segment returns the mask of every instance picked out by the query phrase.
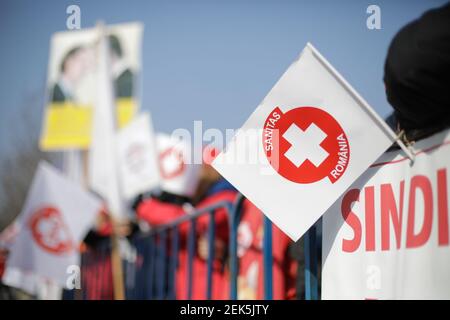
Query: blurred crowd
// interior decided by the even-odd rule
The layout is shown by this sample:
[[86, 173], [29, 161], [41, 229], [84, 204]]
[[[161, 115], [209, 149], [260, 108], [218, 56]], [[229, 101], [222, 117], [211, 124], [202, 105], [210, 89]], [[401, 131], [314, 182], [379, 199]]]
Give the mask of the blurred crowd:
[[[172, 177], [162, 175], [163, 181], [161, 191], [140, 195], [131, 203], [135, 216], [131, 219], [115, 223], [116, 234], [129, 239], [138, 234], [172, 222], [185, 215], [225, 202], [232, 204], [238, 199], [238, 192], [231, 184], [220, 176], [210, 164], [218, 150], [207, 148], [203, 150], [203, 165], [184, 164], [183, 172], [190, 177], [189, 184], [182, 188], [169, 182]], [[240, 261], [238, 281], [240, 299], [263, 299], [263, 275], [262, 271], [263, 241], [263, 214], [250, 202], [245, 199], [238, 228], [238, 256]], [[228, 254], [229, 232], [229, 211], [224, 207], [219, 207], [214, 212], [214, 255], [212, 277], [212, 299], [229, 299], [229, 258]], [[295, 298], [296, 263], [292, 248], [295, 244], [283, 233], [273, 225], [273, 251], [274, 297], [278, 299]], [[204, 213], [196, 219], [195, 236], [195, 251], [192, 270], [192, 299], [206, 299], [208, 244], [207, 234], [210, 216]], [[179, 239], [178, 262], [174, 283], [176, 299], [187, 299], [188, 268], [187, 238], [191, 228], [190, 221], [180, 223], [177, 229]], [[112, 231], [112, 224], [107, 214], [100, 214], [96, 228], [90, 231], [85, 240], [85, 250], [93, 250], [103, 242], [108, 242]], [[97, 290], [88, 298], [101, 299], [113, 298], [113, 291], [111, 286], [108, 290]], [[89, 278], [89, 270], [85, 270], [84, 276]], [[90, 268], [97, 270], [97, 266], [90, 264]]]
[[[450, 127], [450, 4], [439, 8], [428, 11], [421, 17], [402, 28], [392, 40], [386, 59], [384, 79], [387, 97], [394, 111], [387, 121], [408, 145]], [[203, 151], [203, 164], [183, 164], [161, 169], [162, 183], [160, 190], [139, 195], [129, 206], [133, 214], [123, 220], [113, 222], [107, 212], [103, 211], [98, 214], [97, 222], [88, 233], [80, 249], [83, 254], [93, 256], [105, 243], [109, 244], [113, 233], [130, 242], [136, 237], [184, 216], [224, 201], [234, 203], [239, 195], [237, 190], [217, 173], [210, 164], [218, 150], [206, 147]], [[238, 255], [239, 259], [238, 298], [243, 299], [260, 299], [264, 298], [263, 271], [263, 215], [250, 201], [244, 200], [238, 228]], [[278, 299], [303, 298], [302, 259], [302, 244], [293, 242], [273, 225], [273, 298]], [[229, 299], [229, 212], [220, 206], [215, 212], [215, 228], [212, 299]], [[84, 297], [88, 299], [113, 299], [113, 293], [110, 255], [98, 256], [94, 259], [84, 260], [82, 270]], [[206, 282], [208, 250], [209, 243], [207, 238], [209, 215], [201, 215], [197, 220], [195, 235], [195, 253], [193, 265], [192, 299], [206, 299]], [[175, 299], [186, 299], [188, 263], [187, 238], [191, 227], [188, 221], [178, 226], [179, 240], [178, 262], [174, 286]], [[3, 233], [0, 242], [0, 277], [7, 257], [9, 234]], [[1, 286], [0, 298], [21, 297], [22, 293]], [[182, 171], [184, 177], [180, 187], [170, 182]], [[170, 154], [169, 160], [177, 159], [177, 154]], [[160, 155], [167, 156], [167, 150], [161, 150]], [[125, 259], [127, 249], [122, 249], [122, 254]], [[102, 276], [106, 281], [96, 281]], [[65, 292], [65, 297], [69, 297], [70, 293]], [[138, 255], [134, 261], [140, 261]]]

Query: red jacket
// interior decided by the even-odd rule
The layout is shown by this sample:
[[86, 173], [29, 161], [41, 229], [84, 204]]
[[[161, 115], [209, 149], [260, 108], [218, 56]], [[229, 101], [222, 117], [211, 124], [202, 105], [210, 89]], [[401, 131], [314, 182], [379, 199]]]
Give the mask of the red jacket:
[[82, 287], [85, 300], [113, 300], [114, 298], [113, 282], [111, 264], [111, 256], [109, 250], [101, 250], [98, 248], [87, 248], [83, 253], [83, 260], [81, 273]]
[[82, 254], [81, 273], [82, 287], [84, 299], [89, 300], [110, 300], [114, 299], [114, 295], [113, 280], [111, 264], [111, 255], [109, 247], [110, 239], [112, 232], [112, 225], [104, 207], [97, 213], [102, 220], [95, 230], [91, 230], [85, 240], [80, 249]]
[[[238, 287], [238, 299], [264, 299], [263, 262], [263, 252], [262, 248], [263, 238], [263, 213], [249, 201], [245, 199], [241, 220], [238, 227], [238, 250], [239, 264]], [[291, 299], [295, 297], [295, 285], [296, 265], [293, 259], [290, 258], [288, 251], [289, 245], [293, 243], [280, 229], [273, 225], [272, 230], [272, 241], [273, 261], [272, 265], [273, 279], [273, 298], [277, 300], [286, 299]]]
[[6, 257], [6, 253], [5, 253], [1, 251], [3, 249], [0, 249], [0, 281], [2, 277], [5, 269]]
[[[229, 279], [226, 270], [226, 262], [215, 258], [213, 267], [212, 284], [212, 299], [217, 300], [229, 299]], [[194, 261], [193, 275], [194, 283], [192, 299], [206, 299], [207, 276], [207, 262], [199, 257], [197, 257]], [[223, 243], [227, 248], [229, 237], [229, 233], [228, 214], [227, 210], [223, 208], [218, 208], [215, 213], [215, 238]], [[237, 195], [237, 191], [231, 190], [224, 190], [207, 197], [197, 205], [197, 209], [209, 207], [222, 201], [227, 201], [231, 203], [235, 201]], [[208, 228], [209, 219], [209, 215], [201, 215], [198, 220], [198, 234], [206, 236]], [[187, 298], [185, 296], [181, 298]]]

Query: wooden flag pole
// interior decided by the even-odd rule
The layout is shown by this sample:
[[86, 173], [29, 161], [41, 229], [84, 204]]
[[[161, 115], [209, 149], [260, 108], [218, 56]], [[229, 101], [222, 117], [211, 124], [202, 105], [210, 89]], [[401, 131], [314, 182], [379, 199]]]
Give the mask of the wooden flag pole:
[[[120, 254], [119, 243], [119, 238], [117, 234], [117, 224], [116, 220], [110, 213], [110, 222], [112, 226], [112, 230], [110, 238], [111, 244], [111, 267], [113, 286], [113, 294], [114, 300], [125, 300], [125, 294], [122, 262]], [[82, 152], [83, 169], [85, 184], [87, 185], [88, 175], [88, 152], [90, 152], [86, 150]], [[81, 300], [81, 297], [78, 297], [78, 300]]]
[[111, 261], [113, 284], [114, 296], [114, 300], [125, 300], [124, 280], [123, 275], [123, 271], [122, 260], [120, 255], [119, 242], [119, 238], [117, 232], [117, 220], [111, 217], [112, 228], [111, 239]]
[[[119, 245], [118, 225], [119, 221], [115, 217], [119, 212], [113, 212], [109, 212], [110, 217], [110, 221], [112, 226], [111, 239], [111, 266], [113, 286], [114, 298], [116, 300], [125, 300], [124, 276], [122, 262]], [[100, 40], [99, 43], [100, 46], [104, 45], [107, 40], [108, 42], [106, 30], [105, 23], [100, 21], [96, 24], [99, 31]], [[110, 207], [109, 210], [117, 210], [119, 209]], [[106, 55], [104, 58], [107, 59]], [[109, 42], [108, 45], [109, 48]]]

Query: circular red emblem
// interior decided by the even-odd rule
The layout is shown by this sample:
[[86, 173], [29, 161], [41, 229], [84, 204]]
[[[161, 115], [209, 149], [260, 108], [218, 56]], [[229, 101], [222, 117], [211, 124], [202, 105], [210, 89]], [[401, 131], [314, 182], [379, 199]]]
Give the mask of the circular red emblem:
[[53, 207], [44, 207], [39, 209], [34, 213], [31, 216], [29, 220], [29, 224], [32, 236], [36, 243], [38, 245], [43, 249], [51, 253], [59, 255], [68, 253], [75, 248], [68, 228], [64, 222], [61, 214], [59, 210]]
[[317, 107], [304, 106], [294, 108], [284, 113], [277, 107], [271, 112], [264, 124], [262, 141], [265, 153], [272, 167], [283, 177], [293, 182], [305, 184], [317, 182], [328, 176], [331, 183], [335, 183], [344, 174], [350, 159], [350, 149], [347, 137], [339, 123], [328, 113]]
[[160, 173], [163, 179], [171, 179], [176, 177], [180, 175], [184, 172], [185, 166], [184, 158], [182, 152], [173, 147], [172, 147], [163, 151], [159, 156], [159, 163]]

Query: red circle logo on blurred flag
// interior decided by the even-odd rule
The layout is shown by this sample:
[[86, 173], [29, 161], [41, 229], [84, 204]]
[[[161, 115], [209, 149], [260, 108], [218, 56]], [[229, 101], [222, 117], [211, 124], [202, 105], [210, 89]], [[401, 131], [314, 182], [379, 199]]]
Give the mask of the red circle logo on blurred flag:
[[214, 160], [218, 155], [220, 153], [218, 148], [211, 146], [207, 146], [203, 149], [202, 153], [203, 157], [203, 163], [208, 164], [206, 165], [211, 165]]
[[49, 206], [41, 208], [31, 215], [29, 222], [32, 236], [37, 245], [48, 252], [59, 255], [68, 253], [74, 249], [74, 245], [71, 237], [70, 230], [64, 222], [60, 211], [53, 207]]
[[184, 158], [182, 152], [173, 147], [171, 147], [159, 154], [159, 163], [160, 173], [163, 179], [172, 179], [180, 175], [184, 172], [185, 166]]
[[307, 184], [319, 181], [327, 176], [332, 184], [342, 177], [348, 165], [350, 158], [350, 149], [347, 137], [339, 123], [328, 113], [318, 107], [304, 106], [291, 109], [284, 114], [278, 106], [270, 113], [265, 122], [263, 130], [263, 147], [271, 166], [283, 177], [293, 182]]

